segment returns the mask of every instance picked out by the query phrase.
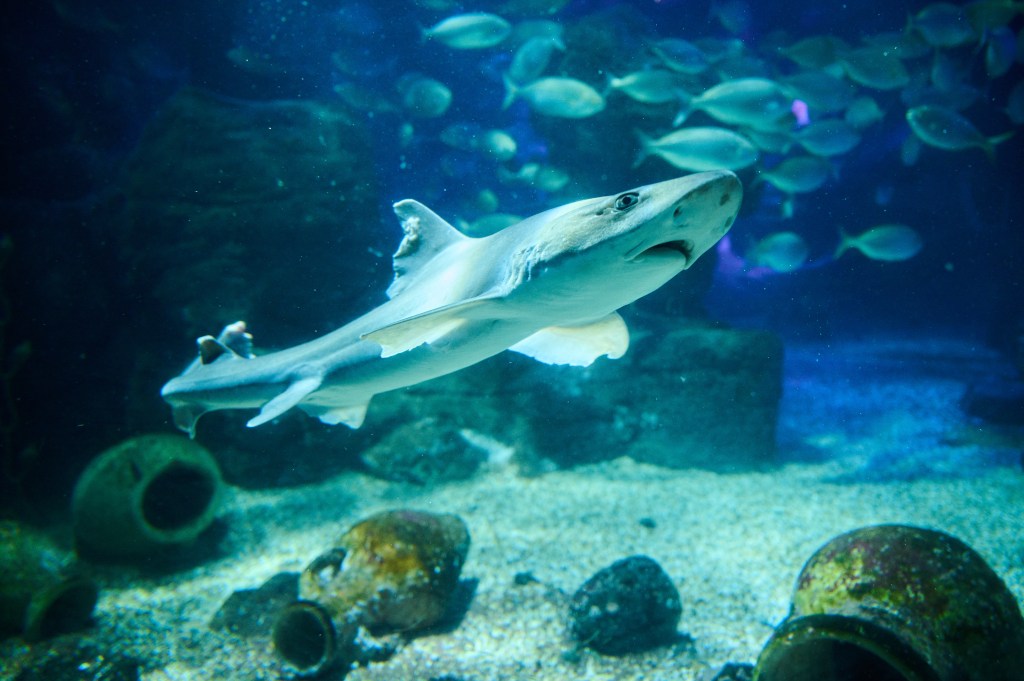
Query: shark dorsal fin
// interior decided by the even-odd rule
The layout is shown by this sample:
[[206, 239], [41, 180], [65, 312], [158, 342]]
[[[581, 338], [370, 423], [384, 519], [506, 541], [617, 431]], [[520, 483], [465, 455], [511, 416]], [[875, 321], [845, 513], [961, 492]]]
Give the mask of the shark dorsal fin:
[[393, 209], [401, 224], [404, 233], [404, 237], [393, 259], [395, 278], [387, 292], [389, 298], [393, 298], [405, 288], [408, 283], [407, 275], [414, 272], [445, 249], [457, 243], [470, 239], [423, 204], [411, 199], [407, 199], [394, 204]]

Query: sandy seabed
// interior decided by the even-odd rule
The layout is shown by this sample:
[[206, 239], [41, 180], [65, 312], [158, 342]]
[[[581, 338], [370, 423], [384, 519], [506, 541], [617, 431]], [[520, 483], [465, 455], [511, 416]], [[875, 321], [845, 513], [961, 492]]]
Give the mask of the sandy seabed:
[[[623, 459], [525, 479], [511, 466], [487, 468], [468, 481], [427, 488], [385, 482], [357, 473], [344, 474], [313, 486], [283, 490], [230, 492], [221, 515], [228, 529], [222, 546], [225, 557], [184, 572], [155, 577], [123, 576], [105, 585], [96, 613], [97, 638], [145, 662], [145, 681], [197, 679], [278, 679], [286, 675], [270, 648], [208, 627], [211, 618], [234, 589], [254, 588], [280, 571], [299, 571], [353, 523], [374, 512], [401, 507], [458, 514], [468, 524], [473, 542], [461, 578], [476, 581], [473, 597], [459, 624], [411, 638], [391, 660], [350, 671], [346, 680], [430, 680], [593, 679], [694, 681], [710, 668], [729, 661], [753, 663], [774, 626], [785, 617], [794, 580], [805, 560], [826, 541], [847, 530], [878, 523], [905, 523], [943, 530], [971, 544], [1003, 579], [1019, 603], [1024, 603], [1024, 479], [1016, 451], [972, 444], [950, 434], [970, 425], [958, 406], [965, 385], [976, 376], [1002, 370], [994, 357], [965, 343], [874, 343], [788, 350], [786, 392], [780, 422], [780, 463], [764, 470], [728, 473], [660, 468]], [[681, 643], [640, 654], [612, 658], [576, 649], [565, 633], [568, 598], [595, 571], [633, 553], [653, 557], [670, 576], [682, 596]], [[529, 571], [538, 581], [516, 586], [514, 575]]]

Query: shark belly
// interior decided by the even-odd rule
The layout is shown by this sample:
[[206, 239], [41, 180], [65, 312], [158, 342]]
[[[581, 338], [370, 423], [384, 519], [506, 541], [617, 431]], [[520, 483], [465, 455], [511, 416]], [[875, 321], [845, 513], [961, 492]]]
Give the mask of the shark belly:
[[322, 387], [308, 396], [300, 405], [324, 408], [364, 405], [375, 395], [413, 385], [458, 371], [498, 354], [534, 332], [534, 328], [497, 319], [467, 323], [454, 334], [433, 343], [425, 344], [393, 356], [381, 358], [379, 345], [370, 341], [359, 341], [377, 354], [374, 360], [345, 366], [327, 376]]

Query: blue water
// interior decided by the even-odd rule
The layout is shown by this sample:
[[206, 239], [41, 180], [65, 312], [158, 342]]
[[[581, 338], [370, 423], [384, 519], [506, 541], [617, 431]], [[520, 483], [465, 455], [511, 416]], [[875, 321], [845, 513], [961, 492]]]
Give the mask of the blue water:
[[[45, 528], [61, 543], [71, 545], [70, 498], [79, 474], [98, 453], [135, 434], [176, 432], [160, 387], [195, 358], [194, 339], [244, 318], [261, 353], [319, 337], [382, 303], [393, 274], [391, 256], [403, 236], [391, 204], [415, 198], [461, 229], [495, 212], [525, 217], [580, 199], [608, 196], [689, 173], [654, 155], [637, 165], [638, 130], [655, 137], [669, 133], [684, 101], [744, 75], [779, 81], [808, 70], [779, 51], [803, 39], [827, 35], [892, 58], [879, 39], [920, 50], [901, 59], [908, 82], [887, 90], [856, 81], [840, 54], [821, 68], [879, 106], [881, 118], [859, 130], [859, 143], [827, 159], [831, 170], [816, 190], [789, 196], [759, 177], [789, 158], [810, 154], [795, 143], [801, 122], [780, 127], [786, 148], [763, 145], [756, 163], [737, 169], [745, 200], [727, 240], [660, 289], [622, 310], [635, 342], [623, 365], [669, 381], [660, 412], [654, 395], [632, 396], [605, 362], [546, 392], [565, 373], [516, 359], [471, 373], [459, 389], [479, 392], [480, 404], [410, 416], [422, 428], [498, 412], [504, 433], [521, 432], [526, 406], [565, 410], [553, 423], [599, 422], [570, 438], [588, 443], [588, 462], [614, 459], [627, 444], [601, 441], [670, 421], [676, 380], [702, 379], [698, 366], [649, 366], [636, 357], [679, 328], [695, 326], [769, 332], [782, 341], [781, 388], [774, 459], [760, 462], [773, 476], [825, 464], [824, 482], [837, 488], [955, 485], [1021, 469], [1024, 437], [1024, 112], [1024, 13], [981, 27], [959, 45], [929, 45], [911, 18], [930, 4], [793, 0], [775, 3], [737, 0], [489, 0], [216, 0], [205, 2], [38, 0], [7, 11], [0, 32], [4, 84], [0, 134], [5, 166], [0, 198], [0, 517]], [[369, 472], [361, 454], [407, 423], [353, 432], [293, 413], [254, 430], [243, 427], [249, 412], [204, 416], [197, 438], [219, 457], [228, 482], [257, 497], [267, 488], [294, 488], [273, 504], [277, 529], [306, 530], [304, 485]], [[556, 23], [564, 42], [541, 75], [585, 82], [605, 97], [602, 111], [579, 119], [547, 115], [521, 97], [507, 106], [505, 81], [526, 21]], [[654, 105], [608, 89], [610, 77], [666, 68], [650, 47], [668, 37], [697, 43], [713, 63], [702, 75], [681, 77], [678, 100]], [[451, 16], [476, 11], [496, 12], [513, 26], [510, 39], [468, 50], [423, 37], [423, 29]], [[893, 224], [909, 227], [922, 244], [919, 253], [849, 251], [834, 258], [841, 236]], [[927, 102], [949, 119], [961, 115], [977, 132], [930, 144], [908, 125], [907, 111]], [[794, 232], [806, 245], [808, 258], [788, 269], [753, 261], [756, 244], [779, 232]], [[252, 551], [275, 530], [254, 514], [219, 532]], [[465, 131], [499, 130], [516, 144], [504, 157], [464, 141]], [[216, 536], [156, 578], [174, 586], [176, 566], [198, 567], [218, 551]], [[130, 620], [101, 605], [97, 640], [111, 640]], [[182, 629], [196, 636], [211, 605], [192, 593]], [[697, 110], [684, 126], [715, 126], [754, 137], [745, 126]], [[528, 473], [543, 476], [569, 459], [539, 452]], [[290, 544], [267, 552], [290, 570], [307, 558]], [[127, 589], [135, 576], [114, 568], [100, 576], [103, 588]], [[843, 119], [845, 107], [826, 110], [807, 105], [808, 123]], [[966, 397], [976, 393], [1002, 407], [996, 423]], [[1019, 565], [1020, 542], [999, 555], [1000, 564]], [[160, 658], [171, 659], [194, 642], [175, 639]], [[489, 598], [510, 575], [484, 575]], [[6, 640], [21, 665], [33, 652]], [[417, 501], [420, 488], [401, 489], [394, 498]], [[429, 387], [402, 404], [429, 404]], [[623, 392], [592, 400], [593, 385]], [[808, 103], [784, 88], [795, 112]], [[346, 496], [334, 494], [333, 503], [361, 509]], [[479, 441], [496, 434], [471, 423]], [[534, 171], [551, 181], [515, 179]]]
[[[481, 49], [456, 49], [421, 38], [421, 29], [462, 10], [506, 11], [512, 24], [541, 18], [561, 24], [568, 50], [555, 53], [544, 74], [572, 76], [604, 91], [608, 76], [661, 66], [646, 47], [657, 38], [733, 41], [751, 70], [781, 79], [802, 69], [776, 51], [803, 38], [826, 33], [854, 43], [887, 32], [897, 35], [923, 3], [875, 6], [840, 3], [583, 2], [554, 3], [550, 14], [525, 1], [475, 7], [453, 3], [374, 3], [357, 0], [255, 0], [181, 5], [55, 0], [22, 7], [4, 27], [6, 93], [2, 130], [8, 168], [2, 190], [10, 248], [3, 272], [8, 477], [33, 481], [40, 457], [84, 459], [96, 448], [137, 429], [164, 427], [168, 417], [155, 391], [184, 361], [190, 339], [244, 315], [266, 346], [288, 345], [335, 327], [379, 303], [391, 275], [389, 257], [400, 235], [389, 204], [414, 197], [449, 219], [471, 221], [494, 209], [479, 204], [480, 191], [490, 190], [498, 211], [524, 216], [576, 199], [613, 193], [686, 173], [655, 157], [634, 168], [636, 128], [651, 134], [669, 133], [675, 106], [641, 104], [612, 92], [602, 113], [579, 121], [536, 114], [522, 99], [503, 109], [503, 74], [512, 60], [514, 42]], [[744, 206], [728, 241], [739, 268], [709, 252], [698, 265], [633, 307], [652, 315], [700, 315], [742, 328], [762, 328], [803, 343], [881, 333], [968, 336], [1012, 358], [1019, 351], [1024, 303], [1021, 174], [1022, 134], [998, 146], [991, 160], [978, 148], [950, 151], [925, 145], [913, 166], [901, 161], [901, 149], [912, 134], [905, 119], [905, 88], [884, 91], [855, 84], [857, 93], [872, 96], [885, 114], [850, 152], [830, 158], [834, 172], [817, 191], [794, 196], [790, 218], [783, 213], [786, 195], [756, 180], [758, 172], [802, 151], [764, 152], [756, 165], [738, 171], [746, 187]], [[162, 109], [186, 88], [195, 88], [243, 114], [289, 100], [334, 107], [349, 116], [365, 151], [351, 172], [371, 189], [357, 196], [358, 221], [348, 205], [336, 214], [290, 215], [283, 222], [247, 225], [227, 218], [191, 241], [146, 224], [145, 209], [127, 232], [123, 221], [141, 143]], [[928, 83], [936, 52], [955, 63], [973, 102], [960, 112], [988, 137], [1016, 128], [1003, 110], [1024, 69], [1012, 56], [1003, 74], [990, 78], [984, 65], [989, 33], [973, 42], [906, 60], [913, 84]], [[840, 228], [854, 234], [887, 222], [908, 225], [919, 234], [924, 248], [908, 261], [882, 262], [853, 251], [832, 262]], [[808, 243], [809, 260], [793, 272], [777, 273], [742, 260], [759, 239], [780, 231], [794, 231]], [[505, 131], [517, 141], [514, 156], [504, 161], [443, 143], [441, 134], [452, 124]], [[410, 73], [435, 79], [451, 90], [451, 104], [439, 117], [420, 118], [402, 102], [401, 83]], [[530, 163], [559, 168], [570, 180], [554, 192], [500, 179]], [[691, 84], [692, 95], [727, 77], [720, 63]], [[191, 151], [179, 147], [146, 162], [187, 166]], [[68, 486], [77, 464], [53, 484], [35, 481], [44, 497]], [[686, 125], [729, 125], [697, 112]], [[810, 122], [843, 115], [809, 108]], [[1019, 16], [1002, 30], [1020, 35]]]

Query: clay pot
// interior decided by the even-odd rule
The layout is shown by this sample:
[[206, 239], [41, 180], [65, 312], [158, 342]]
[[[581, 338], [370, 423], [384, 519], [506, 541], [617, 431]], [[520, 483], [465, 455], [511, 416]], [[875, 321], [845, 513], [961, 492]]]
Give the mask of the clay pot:
[[94, 558], [123, 559], [152, 553], [161, 549], [191, 542], [209, 526], [214, 520], [223, 485], [218, 466], [207, 450], [187, 438], [170, 435], [147, 435], [130, 439], [103, 452], [84, 470], [75, 487], [72, 505], [76, 546], [80, 553]]
[[877, 681], [1014, 681], [1024, 678], [1024, 622], [1018, 604], [1003, 582], [976, 552], [956, 538], [938, 531], [899, 525], [865, 527], [837, 537], [818, 550], [802, 568], [793, 596], [791, 612], [765, 645], [757, 664], [754, 681], [837, 681], [851, 679], [871, 679]]

